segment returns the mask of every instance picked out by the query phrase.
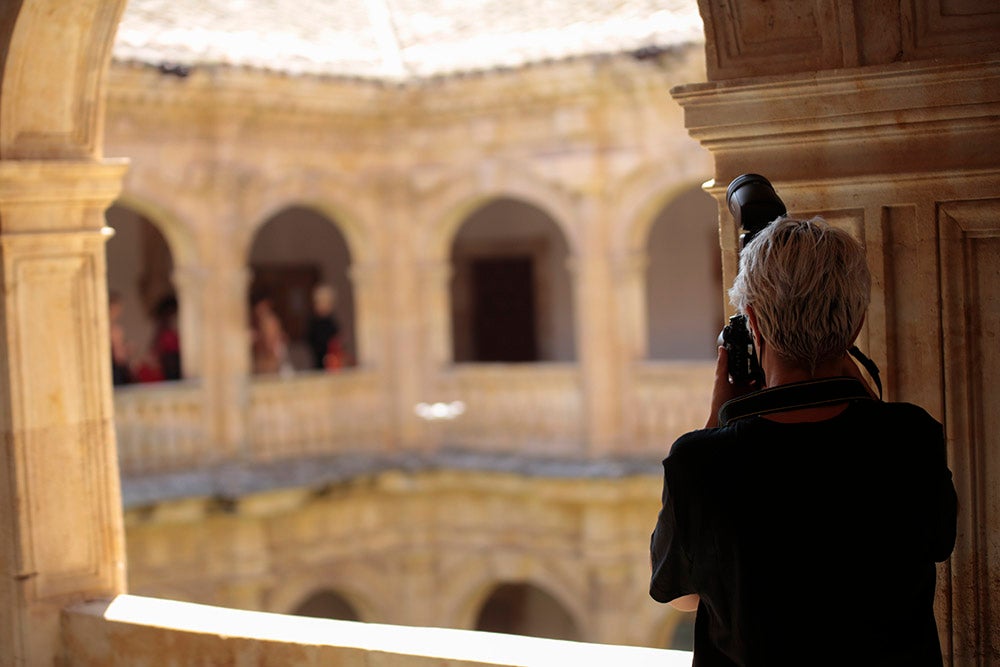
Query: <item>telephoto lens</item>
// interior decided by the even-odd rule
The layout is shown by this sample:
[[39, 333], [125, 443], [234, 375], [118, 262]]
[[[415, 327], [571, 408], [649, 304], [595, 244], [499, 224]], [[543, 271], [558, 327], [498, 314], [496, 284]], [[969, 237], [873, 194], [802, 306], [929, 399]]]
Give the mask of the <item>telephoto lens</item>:
[[758, 174], [748, 173], [737, 177], [728, 185], [726, 197], [727, 206], [735, 221], [745, 232], [742, 237], [742, 247], [771, 222], [787, 213], [787, 209], [767, 178]]

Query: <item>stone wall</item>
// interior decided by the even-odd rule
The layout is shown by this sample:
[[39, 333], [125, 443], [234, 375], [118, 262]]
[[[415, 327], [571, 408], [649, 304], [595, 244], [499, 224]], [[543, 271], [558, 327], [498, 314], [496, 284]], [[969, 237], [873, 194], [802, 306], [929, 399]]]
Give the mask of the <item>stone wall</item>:
[[485, 470], [491, 459], [440, 458], [429, 464], [411, 461], [408, 466], [362, 474], [326, 486], [304, 485], [232, 498], [190, 497], [129, 510], [125, 515], [131, 593], [251, 610], [291, 613], [315, 592], [336, 592], [355, 610], [360, 621], [475, 629], [477, 617], [492, 590], [500, 584], [528, 584], [550, 595], [567, 612], [583, 641], [663, 647], [682, 614], [648, 598], [648, 540], [659, 506], [660, 479], [655, 466], [585, 465], [554, 462], [532, 464], [512, 458], [491, 460], [494, 467], [505, 472]]

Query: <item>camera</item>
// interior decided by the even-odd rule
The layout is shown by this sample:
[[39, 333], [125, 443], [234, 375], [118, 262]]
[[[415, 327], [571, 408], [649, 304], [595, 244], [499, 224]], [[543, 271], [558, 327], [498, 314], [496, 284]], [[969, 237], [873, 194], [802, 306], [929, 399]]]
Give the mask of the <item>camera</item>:
[[[737, 225], [743, 230], [740, 239], [741, 250], [762, 230], [773, 221], [787, 213], [787, 209], [769, 181], [761, 175], [749, 173], [736, 177], [728, 186], [726, 196], [727, 206]], [[728, 359], [728, 372], [734, 384], [763, 388], [764, 378], [745, 315], [733, 315], [720, 335], [721, 344], [726, 348]]]

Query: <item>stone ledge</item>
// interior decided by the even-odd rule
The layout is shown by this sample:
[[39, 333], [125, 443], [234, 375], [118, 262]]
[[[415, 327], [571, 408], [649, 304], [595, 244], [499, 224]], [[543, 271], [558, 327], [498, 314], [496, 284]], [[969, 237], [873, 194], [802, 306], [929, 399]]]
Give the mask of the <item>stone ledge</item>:
[[584, 643], [453, 629], [372, 624], [236, 610], [189, 603], [120, 594], [112, 600], [93, 601], [71, 606], [63, 611], [63, 663], [69, 667], [115, 667], [119, 665], [182, 663], [189, 659], [200, 664], [235, 664], [362, 667], [391, 664], [395, 667], [468, 666], [550, 667], [560, 665], [617, 665], [623, 667], [676, 667], [691, 665], [691, 654], [684, 651]]
[[494, 473], [540, 478], [573, 479], [617, 479], [636, 476], [650, 476], [658, 480], [662, 473], [660, 461], [647, 458], [560, 459], [508, 454], [474, 452], [458, 449], [448, 449], [433, 453], [414, 453], [382, 456], [359, 454], [279, 460], [257, 463], [231, 463], [213, 467], [159, 474], [122, 477], [122, 496], [125, 509], [135, 509], [162, 502], [188, 498], [213, 498], [225, 504], [248, 495], [306, 487], [324, 491], [332, 486], [391, 472], [413, 473], [449, 471]]

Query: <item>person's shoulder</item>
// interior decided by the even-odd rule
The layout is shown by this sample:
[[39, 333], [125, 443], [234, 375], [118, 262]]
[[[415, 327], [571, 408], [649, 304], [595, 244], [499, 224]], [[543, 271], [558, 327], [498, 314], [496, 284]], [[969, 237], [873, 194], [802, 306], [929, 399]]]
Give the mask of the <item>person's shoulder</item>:
[[875, 413], [881, 418], [891, 420], [894, 424], [907, 425], [915, 429], [941, 428], [940, 422], [931, 415], [923, 408], [915, 404], [904, 402], [870, 401], [865, 401], [861, 403], [866, 411]]
[[856, 413], [858, 419], [856, 423], [861, 432], [870, 434], [880, 441], [886, 451], [905, 451], [911, 454], [916, 451], [923, 451], [936, 458], [945, 446], [945, 439], [943, 425], [925, 409], [912, 403], [870, 401]]
[[720, 428], [716, 427], [701, 429], [689, 432], [679, 437], [672, 445], [667, 457], [667, 461], [685, 462], [715, 457], [719, 450], [729, 446], [733, 438], [733, 431], [730, 427]]

